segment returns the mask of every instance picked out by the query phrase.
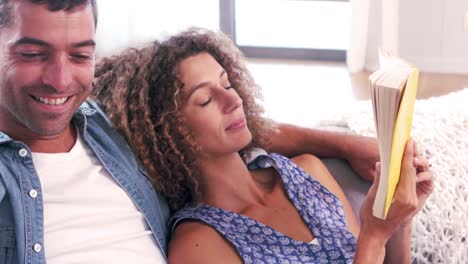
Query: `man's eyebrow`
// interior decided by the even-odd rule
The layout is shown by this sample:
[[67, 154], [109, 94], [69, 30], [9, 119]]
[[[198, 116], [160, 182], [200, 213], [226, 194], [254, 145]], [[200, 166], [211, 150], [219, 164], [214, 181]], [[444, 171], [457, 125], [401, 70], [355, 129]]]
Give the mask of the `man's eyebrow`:
[[[52, 46], [48, 43], [44, 41], [37, 39], [29, 37], [23, 37], [14, 43], [14, 46], [23, 45], [34, 45], [44, 47], [49, 47]], [[97, 45], [96, 44], [94, 40], [88, 40], [84, 41], [72, 44], [73, 49], [74, 48], [78, 48], [82, 47], [91, 46], [93, 47]]]
[[50, 44], [41, 40], [33, 38], [28, 37], [24, 37], [18, 40], [14, 43], [14, 46], [23, 45], [29, 45], [27, 44], [33, 45], [47, 47], [51, 46], [50, 45]]
[[[197, 90], [205, 86], [209, 85], [209, 82], [204, 82], [200, 83], [191, 87], [189, 90], [188, 95], [187, 93], [187, 98], [188, 98]], [[220, 79], [225, 73], [226, 75], [226, 71], [223, 69], [220, 74], [219, 77]]]
[[73, 44], [72, 47], [77, 48], [89, 46], [95, 47], [96, 45], [95, 41], [93, 40], [85, 40], [87, 41], [83, 41], [78, 43]]

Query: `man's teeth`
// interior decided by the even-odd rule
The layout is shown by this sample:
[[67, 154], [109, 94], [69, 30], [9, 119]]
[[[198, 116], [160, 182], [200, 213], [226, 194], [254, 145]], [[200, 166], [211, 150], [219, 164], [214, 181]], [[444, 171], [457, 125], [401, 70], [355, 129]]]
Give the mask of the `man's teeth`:
[[65, 103], [69, 97], [67, 97], [51, 99], [43, 97], [33, 97], [37, 100], [42, 103], [50, 105], [61, 105]]

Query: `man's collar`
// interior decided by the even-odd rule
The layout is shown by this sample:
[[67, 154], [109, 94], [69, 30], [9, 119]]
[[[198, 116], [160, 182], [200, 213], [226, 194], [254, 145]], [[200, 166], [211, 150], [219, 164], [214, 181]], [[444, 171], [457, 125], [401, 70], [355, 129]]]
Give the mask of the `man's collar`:
[[79, 111], [85, 115], [88, 116], [90, 116], [96, 113], [97, 111], [95, 109], [91, 108], [90, 104], [86, 101], [78, 108], [77, 112], [78, 111]]
[[5, 132], [0, 131], [0, 144], [1, 144], [8, 141], [12, 140], [9, 136], [4, 133]]

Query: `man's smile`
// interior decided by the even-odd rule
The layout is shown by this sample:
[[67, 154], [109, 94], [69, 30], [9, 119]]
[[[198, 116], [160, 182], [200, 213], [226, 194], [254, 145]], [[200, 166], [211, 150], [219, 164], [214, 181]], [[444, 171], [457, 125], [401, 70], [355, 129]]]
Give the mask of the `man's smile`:
[[66, 97], [56, 98], [51, 98], [36, 96], [31, 95], [32, 98], [41, 103], [49, 105], [56, 105], [54, 106], [63, 105], [70, 97], [71, 96]]

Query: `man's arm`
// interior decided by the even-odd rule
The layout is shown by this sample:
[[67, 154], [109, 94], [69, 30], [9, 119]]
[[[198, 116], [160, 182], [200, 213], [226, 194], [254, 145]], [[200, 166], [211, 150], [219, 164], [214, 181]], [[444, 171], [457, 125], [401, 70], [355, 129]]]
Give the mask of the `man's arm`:
[[272, 135], [270, 139], [271, 144], [268, 150], [270, 152], [276, 152], [290, 157], [306, 153], [313, 154], [321, 158], [328, 158], [330, 157], [346, 159], [352, 167], [362, 178], [372, 181], [375, 170], [375, 164], [379, 159], [379, 155], [377, 142], [375, 138], [354, 135], [329, 131], [307, 128], [286, 124], [278, 124], [279, 132]]

